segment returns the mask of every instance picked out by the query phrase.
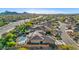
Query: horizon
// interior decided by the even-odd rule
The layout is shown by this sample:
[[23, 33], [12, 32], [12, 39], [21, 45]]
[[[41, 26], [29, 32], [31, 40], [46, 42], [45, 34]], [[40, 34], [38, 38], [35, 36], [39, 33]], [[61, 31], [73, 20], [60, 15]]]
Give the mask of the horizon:
[[26, 12], [29, 13], [42, 14], [79, 14], [79, 8], [0, 8], [0, 13], [7, 11], [20, 13]]

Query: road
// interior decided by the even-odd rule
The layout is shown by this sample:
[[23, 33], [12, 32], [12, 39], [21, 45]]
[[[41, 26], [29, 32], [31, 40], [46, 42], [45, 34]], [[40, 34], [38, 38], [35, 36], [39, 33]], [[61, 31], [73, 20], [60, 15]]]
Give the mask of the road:
[[[12, 22], [7, 25], [0, 27], [0, 36], [3, 34], [12, 30], [18, 25], [22, 24], [26, 22], [28, 22], [32, 19], [24, 19], [26, 20], [21, 20], [16, 22]], [[44, 16], [39, 16], [35, 18], [31, 18], [33, 19], [37, 19], [42, 17]]]
[[21, 20], [16, 22], [12, 22], [7, 25], [0, 27], [0, 36], [5, 33], [10, 31], [16, 27], [16, 26], [24, 23], [25, 22], [30, 21], [30, 19], [24, 19], [26, 20]]
[[72, 37], [71, 39], [70, 36], [65, 32], [66, 28], [66, 24], [59, 22], [60, 24], [60, 31], [62, 32], [61, 36], [63, 43], [64, 41], [67, 45], [71, 45], [77, 49], [79, 49], [79, 48], [76, 43], [77, 42], [73, 41]]

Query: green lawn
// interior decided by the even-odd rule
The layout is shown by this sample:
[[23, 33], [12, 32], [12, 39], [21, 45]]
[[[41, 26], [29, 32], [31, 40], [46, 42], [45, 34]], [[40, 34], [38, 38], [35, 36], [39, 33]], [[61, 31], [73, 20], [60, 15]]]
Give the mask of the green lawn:
[[0, 22], [0, 27], [5, 25], [9, 23], [1, 21]]

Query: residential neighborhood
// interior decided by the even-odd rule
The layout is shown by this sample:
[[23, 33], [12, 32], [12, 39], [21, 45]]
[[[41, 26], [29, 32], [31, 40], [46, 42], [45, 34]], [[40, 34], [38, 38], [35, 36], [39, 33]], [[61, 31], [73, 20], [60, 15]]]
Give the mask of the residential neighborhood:
[[0, 50], [79, 50], [79, 14], [38, 14], [25, 12], [21, 13], [6, 11], [1, 13], [0, 14]]

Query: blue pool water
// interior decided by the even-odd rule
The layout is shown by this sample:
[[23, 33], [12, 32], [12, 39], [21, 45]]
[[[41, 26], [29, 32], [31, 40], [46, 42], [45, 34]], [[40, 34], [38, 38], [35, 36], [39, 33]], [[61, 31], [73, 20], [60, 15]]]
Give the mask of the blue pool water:
[[27, 40], [28, 39], [27, 36], [21, 36], [18, 38], [19, 40], [18, 44], [19, 43], [20, 44], [24, 44]]

